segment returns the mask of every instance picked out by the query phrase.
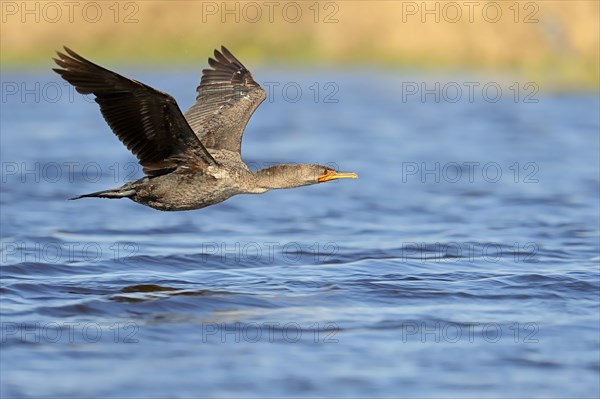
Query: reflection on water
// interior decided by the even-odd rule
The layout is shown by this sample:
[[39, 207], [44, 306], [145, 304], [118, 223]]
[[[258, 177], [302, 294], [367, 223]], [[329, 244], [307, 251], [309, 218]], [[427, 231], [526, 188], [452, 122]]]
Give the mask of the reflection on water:
[[[598, 397], [598, 298], [599, 152], [598, 99], [596, 95], [539, 95], [537, 103], [515, 102], [511, 95], [490, 103], [483, 99], [435, 102], [434, 97], [402, 96], [403, 82], [421, 82], [414, 76], [371, 71], [367, 75], [324, 71], [293, 78], [304, 86], [335, 79], [339, 88], [337, 104], [303, 96], [298, 102], [266, 101], [253, 118], [244, 139], [244, 160], [259, 168], [274, 162], [316, 162], [358, 172], [360, 179], [237, 197], [197, 212], [163, 213], [123, 200], [65, 200], [75, 195], [117, 186], [141, 173], [134, 159], [108, 130], [95, 105], [78, 97], [54, 102], [7, 99], [2, 111], [2, 284], [2, 396], [196, 397], [298, 396], [375, 397], [523, 397]], [[174, 74], [130, 74], [175, 95], [184, 109], [192, 100], [197, 71]], [[13, 74], [2, 78], [20, 82], [50, 81], [56, 77]], [[256, 71], [255, 76], [285, 76], [279, 71]]]

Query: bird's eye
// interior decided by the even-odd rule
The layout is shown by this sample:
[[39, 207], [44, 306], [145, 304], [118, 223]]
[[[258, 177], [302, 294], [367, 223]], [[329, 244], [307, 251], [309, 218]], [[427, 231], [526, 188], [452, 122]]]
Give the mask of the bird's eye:
[[324, 175], [328, 174], [330, 170], [326, 168], [323, 173]]

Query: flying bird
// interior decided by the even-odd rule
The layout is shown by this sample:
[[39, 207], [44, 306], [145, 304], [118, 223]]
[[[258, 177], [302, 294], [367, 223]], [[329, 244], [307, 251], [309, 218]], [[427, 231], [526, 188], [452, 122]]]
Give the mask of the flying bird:
[[172, 96], [135, 80], [129, 79], [93, 63], [66, 47], [54, 60], [60, 68], [52, 69], [83, 94], [93, 94], [104, 118], [116, 136], [135, 155], [142, 166], [145, 176], [141, 179], [129, 182], [118, 188], [82, 195], [71, 199], [87, 197], [114, 198], [128, 198], [138, 203], [163, 211], [177, 211], [197, 209], [217, 204], [237, 194], [259, 194], [274, 189], [292, 188], [346, 178], [357, 178], [356, 173], [340, 173], [327, 166], [312, 164], [281, 164], [254, 171], [250, 170], [241, 158], [242, 135], [251, 116], [266, 97], [265, 91], [253, 78], [249, 70], [223, 45], [220, 51], [214, 50], [214, 58], [207, 59], [211, 68], [203, 70], [200, 84], [197, 88], [196, 102], [183, 114]]

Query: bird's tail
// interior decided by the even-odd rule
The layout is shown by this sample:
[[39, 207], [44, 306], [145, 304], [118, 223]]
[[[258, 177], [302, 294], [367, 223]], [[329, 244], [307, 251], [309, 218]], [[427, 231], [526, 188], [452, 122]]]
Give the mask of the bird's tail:
[[112, 198], [121, 198], [130, 197], [137, 192], [133, 189], [124, 190], [121, 188], [116, 188], [118, 189], [113, 189], [96, 192], [82, 195], [71, 198], [69, 200], [74, 200], [87, 197]]

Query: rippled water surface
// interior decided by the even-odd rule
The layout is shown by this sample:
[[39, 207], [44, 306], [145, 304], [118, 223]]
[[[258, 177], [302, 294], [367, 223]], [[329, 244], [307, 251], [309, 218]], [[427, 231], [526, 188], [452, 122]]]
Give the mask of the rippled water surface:
[[[13, 84], [2, 100], [1, 287], [2, 320], [1, 397], [541, 397], [599, 397], [599, 103], [597, 94], [535, 94], [536, 104], [515, 97], [506, 80], [501, 100], [489, 103], [477, 90], [471, 103], [465, 92], [458, 101], [406, 95], [407, 82], [460, 82], [458, 77], [427, 77], [377, 70], [361, 73], [329, 71], [262, 71], [254, 73], [258, 81], [279, 83], [251, 121], [244, 140], [244, 160], [255, 168], [278, 162], [332, 163], [342, 170], [359, 172], [360, 179], [233, 198], [209, 209], [167, 214], [124, 200], [85, 199], [67, 202], [68, 197], [117, 186], [141, 174], [135, 160], [110, 132], [94, 103], [74, 94], [50, 74], [3, 74], [3, 84]], [[198, 71], [184, 70], [152, 73], [129, 70], [127, 74], [174, 95], [183, 109], [192, 102]], [[299, 101], [280, 89], [291, 81], [303, 90]], [[39, 98], [22, 90], [37, 85]]]

